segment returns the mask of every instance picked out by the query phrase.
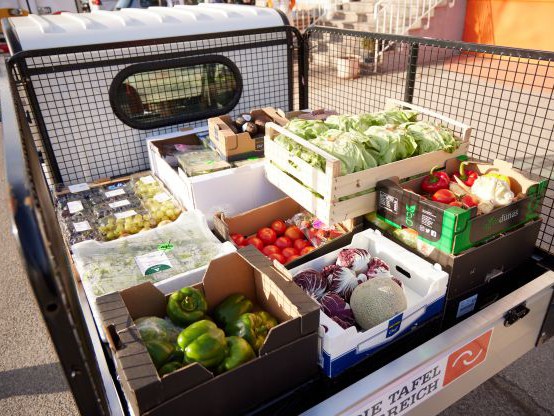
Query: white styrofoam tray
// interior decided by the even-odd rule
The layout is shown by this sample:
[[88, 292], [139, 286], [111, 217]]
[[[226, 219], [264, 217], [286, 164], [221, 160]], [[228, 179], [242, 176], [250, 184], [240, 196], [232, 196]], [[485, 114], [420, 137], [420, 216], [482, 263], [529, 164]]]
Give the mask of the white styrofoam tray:
[[[321, 339], [320, 364], [328, 376], [333, 377], [390, 343], [401, 335], [442, 312], [449, 275], [441, 269], [440, 265], [430, 263], [383, 236], [379, 231], [369, 229], [355, 235], [350, 245], [344, 248], [362, 248], [368, 250], [371, 256], [379, 257], [390, 266], [391, 274], [402, 281], [407, 301], [407, 309], [388, 320], [366, 331], [358, 331], [356, 327], [351, 327], [345, 330], [321, 311], [320, 316], [320, 335]], [[303, 270], [311, 268], [320, 271], [326, 266], [335, 263], [341, 248], [291, 270], [291, 277]]]
[[213, 227], [213, 217], [215, 213], [222, 212], [227, 216], [232, 216], [258, 207], [285, 197], [285, 194], [269, 182], [265, 177], [264, 161], [193, 177], [188, 177], [180, 168], [174, 169], [157, 153], [150, 146], [151, 142], [165, 140], [181, 136], [185, 134], [201, 133], [206, 131], [203, 127], [185, 132], [165, 134], [147, 139], [149, 159], [152, 172], [156, 175], [187, 210], [198, 209], [206, 215], [209, 227]]

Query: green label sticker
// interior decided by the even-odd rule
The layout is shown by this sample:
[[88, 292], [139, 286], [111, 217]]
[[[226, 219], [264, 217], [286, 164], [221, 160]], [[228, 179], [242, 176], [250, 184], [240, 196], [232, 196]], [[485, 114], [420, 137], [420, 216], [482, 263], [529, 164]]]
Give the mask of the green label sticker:
[[163, 243], [158, 245], [158, 250], [163, 251], [170, 251], [174, 249], [174, 245], [168, 241], [167, 243]]
[[161, 271], [170, 269], [171, 267], [165, 264], [161, 264], [157, 265], [151, 266], [149, 268], [145, 270], [145, 276], [151, 275]]

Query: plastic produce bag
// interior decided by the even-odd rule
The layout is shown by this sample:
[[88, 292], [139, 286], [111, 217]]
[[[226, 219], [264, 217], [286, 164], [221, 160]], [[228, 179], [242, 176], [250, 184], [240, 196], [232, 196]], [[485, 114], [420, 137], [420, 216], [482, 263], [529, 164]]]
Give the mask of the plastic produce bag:
[[175, 345], [178, 336], [183, 329], [175, 325], [168, 319], [164, 319], [154, 316], [149, 317], [145, 317], [135, 320], [135, 325], [139, 331], [142, 339], [145, 343], [152, 340], [158, 340], [168, 342]]
[[95, 297], [126, 288], [145, 282], [158, 282], [207, 265], [211, 259], [225, 252], [225, 248], [210, 231], [202, 214], [197, 211], [183, 213], [175, 222], [165, 225], [121, 239], [103, 243], [92, 241], [87, 241], [71, 246], [76, 266], [87, 293]]
[[295, 215], [286, 222], [290, 224], [295, 225], [303, 232], [306, 237], [312, 244], [316, 248], [321, 246], [332, 240], [345, 234], [345, 230], [338, 224], [332, 226], [328, 226], [311, 213], [305, 211]]
[[194, 151], [177, 155], [178, 163], [189, 177], [196, 176], [231, 168], [231, 164], [221, 159], [218, 153], [212, 150], [204, 150], [200, 151]]

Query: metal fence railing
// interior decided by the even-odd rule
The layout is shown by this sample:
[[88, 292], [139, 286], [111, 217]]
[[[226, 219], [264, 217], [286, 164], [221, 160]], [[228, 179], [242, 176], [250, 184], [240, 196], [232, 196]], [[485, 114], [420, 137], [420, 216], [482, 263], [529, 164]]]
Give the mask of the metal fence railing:
[[[554, 53], [411, 37], [349, 31], [323, 27], [313, 27], [306, 32], [310, 66], [307, 77], [309, 81], [308, 101], [310, 108], [330, 108], [342, 113], [358, 113], [382, 110], [388, 98], [400, 99], [434, 110], [473, 127], [470, 156], [484, 160], [499, 158], [512, 162], [515, 168], [534, 173], [551, 180], [545, 196], [542, 211], [544, 221], [537, 245], [552, 253], [554, 232], [554, 61]], [[354, 79], [346, 79], [338, 76], [337, 60], [347, 56], [354, 60], [358, 69]], [[374, 45], [388, 45], [377, 63], [371, 51]]]

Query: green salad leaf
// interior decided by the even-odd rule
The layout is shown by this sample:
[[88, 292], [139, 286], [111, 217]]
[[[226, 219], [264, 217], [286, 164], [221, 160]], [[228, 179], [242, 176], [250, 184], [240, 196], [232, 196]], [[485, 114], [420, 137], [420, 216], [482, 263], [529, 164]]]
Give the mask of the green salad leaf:
[[[425, 121], [417, 121], [417, 111], [394, 108], [372, 114], [350, 115], [331, 115], [325, 121], [296, 119], [292, 120], [286, 127], [289, 130], [327, 152], [341, 161], [341, 174], [343, 175], [390, 163], [410, 157], [438, 150], [452, 152], [460, 145], [448, 128]], [[283, 135], [275, 137], [275, 142], [309, 164], [323, 171], [326, 165], [325, 158], [321, 156]]]

